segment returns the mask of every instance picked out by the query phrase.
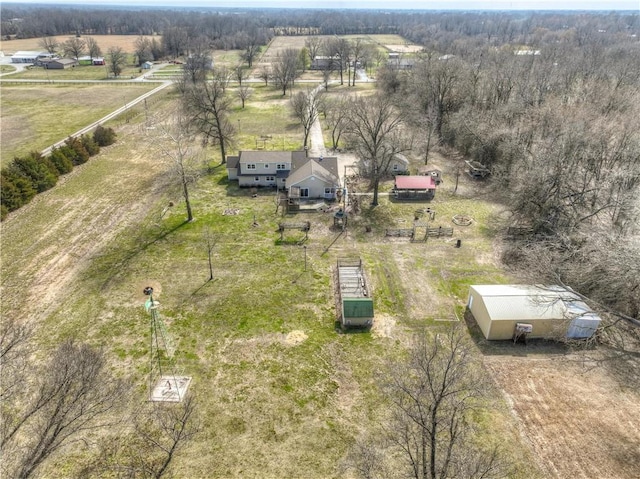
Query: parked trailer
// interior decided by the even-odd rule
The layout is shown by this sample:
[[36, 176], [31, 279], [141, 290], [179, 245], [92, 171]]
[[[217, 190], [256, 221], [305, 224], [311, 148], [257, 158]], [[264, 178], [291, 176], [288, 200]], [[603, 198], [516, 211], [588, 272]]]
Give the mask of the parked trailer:
[[338, 259], [337, 264], [338, 288], [340, 309], [339, 314], [340, 324], [343, 329], [350, 328], [368, 328], [372, 326], [374, 314], [373, 300], [371, 296], [371, 292], [366, 280], [361, 259]]

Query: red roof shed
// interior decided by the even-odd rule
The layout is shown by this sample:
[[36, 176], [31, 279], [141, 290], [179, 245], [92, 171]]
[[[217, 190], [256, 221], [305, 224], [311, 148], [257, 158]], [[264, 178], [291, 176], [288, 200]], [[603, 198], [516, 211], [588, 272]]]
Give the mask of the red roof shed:
[[395, 177], [395, 188], [399, 190], [405, 189], [416, 190], [435, 190], [436, 188], [435, 179], [431, 176], [406, 176], [400, 175]]

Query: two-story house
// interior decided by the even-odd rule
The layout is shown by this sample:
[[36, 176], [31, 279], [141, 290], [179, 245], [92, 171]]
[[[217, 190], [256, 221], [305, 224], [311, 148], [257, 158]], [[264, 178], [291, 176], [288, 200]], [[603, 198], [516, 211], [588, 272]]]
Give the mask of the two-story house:
[[240, 187], [276, 187], [281, 190], [287, 190], [290, 197], [335, 199], [337, 190], [341, 188], [336, 157], [318, 158], [308, 158], [304, 151], [260, 151], [242, 151], [236, 156], [227, 156], [227, 168], [229, 180], [237, 180]]

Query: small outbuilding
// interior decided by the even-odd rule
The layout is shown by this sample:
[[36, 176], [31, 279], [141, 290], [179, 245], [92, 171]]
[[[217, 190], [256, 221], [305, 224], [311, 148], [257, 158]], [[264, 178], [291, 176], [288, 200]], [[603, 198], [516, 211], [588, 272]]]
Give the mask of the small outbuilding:
[[599, 326], [601, 318], [586, 305], [574, 292], [558, 286], [520, 285], [470, 285], [467, 307], [472, 314], [486, 339], [491, 340], [504, 340], [514, 338], [519, 331], [526, 330], [528, 338], [560, 338], [583, 339], [591, 337]]
[[362, 262], [359, 258], [357, 259], [338, 259], [337, 265], [338, 289], [340, 304], [340, 309], [339, 313], [341, 326], [343, 329], [353, 327], [368, 328], [372, 326], [374, 315], [374, 309], [373, 300], [365, 277]]
[[436, 185], [434, 177], [430, 176], [412, 175], [406, 176], [400, 175], [395, 177], [395, 183], [393, 193], [396, 199], [401, 200], [432, 200], [435, 196]]
[[46, 69], [65, 69], [74, 67], [79, 63], [75, 59], [65, 58], [61, 58], [52, 60], [46, 64]]

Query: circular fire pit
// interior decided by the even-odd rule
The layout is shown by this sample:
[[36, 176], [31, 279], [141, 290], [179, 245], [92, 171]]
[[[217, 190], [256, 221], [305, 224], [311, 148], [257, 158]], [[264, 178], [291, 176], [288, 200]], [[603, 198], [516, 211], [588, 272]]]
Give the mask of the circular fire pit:
[[473, 222], [473, 218], [467, 215], [454, 215], [452, 219], [453, 223], [460, 226], [468, 226], [472, 224]]

